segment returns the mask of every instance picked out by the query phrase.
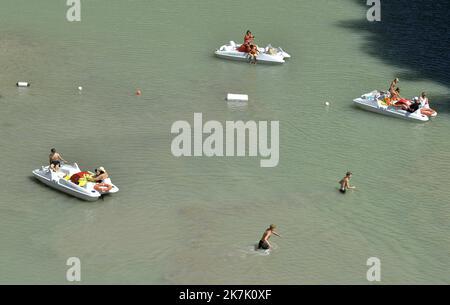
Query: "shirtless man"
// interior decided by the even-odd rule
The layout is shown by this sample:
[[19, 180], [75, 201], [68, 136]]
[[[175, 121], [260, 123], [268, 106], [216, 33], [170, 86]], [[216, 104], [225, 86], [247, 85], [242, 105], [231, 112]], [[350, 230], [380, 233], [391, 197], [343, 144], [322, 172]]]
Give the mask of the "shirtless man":
[[258, 49], [256, 45], [250, 45], [250, 53], [249, 51], [250, 63], [252, 64], [256, 64], [256, 58], [259, 53]]
[[352, 176], [352, 174], [351, 172], [347, 172], [345, 177], [339, 181], [340, 187], [339, 191], [344, 194], [345, 194], [348, 189], [354, 189], [357, 187], [353, 186], [350, 186], [349, 182]]
[[260, 249], [267, 250], [272, 248], [271, 244], [268, 241], [272, 234], [273, 234], [276, 236], [281, 237], [278, 233], [274, 231], [276, 227], [276, 225], [272, 224], [266, 230], [263, 235], [260, 241], [259, 240], [258, 249]]
[[63, 159], [61, 155], [58, 152], [57, 153], [55, 148], [52, 148], [50, 153], [49, 158], [50, 169], [54, 171], [54, 172], [58, 171], [61, 165], [61, 161], [68, 163], [67, 161]]

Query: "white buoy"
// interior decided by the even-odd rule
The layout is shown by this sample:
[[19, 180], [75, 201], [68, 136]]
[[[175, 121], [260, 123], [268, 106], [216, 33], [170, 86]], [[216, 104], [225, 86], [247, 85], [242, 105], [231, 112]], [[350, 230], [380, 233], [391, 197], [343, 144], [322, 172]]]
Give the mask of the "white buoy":
[[244, 101], [244, 102], [248, 101], [248, 95], [242, 94], [236, 94], [228, 93], [226, 99], [229, 101]]
[[30, 83], [26, 82], [17, 82], [16, 85], [18, 87], [30, 87]]
[[81, 87], [80, 85], [78, 88], [79, 91], [82, 91], [83, 89], [82, 85]]
[[328, 106], [331, 104], [329, 102], [325, 102], [325, 105]]

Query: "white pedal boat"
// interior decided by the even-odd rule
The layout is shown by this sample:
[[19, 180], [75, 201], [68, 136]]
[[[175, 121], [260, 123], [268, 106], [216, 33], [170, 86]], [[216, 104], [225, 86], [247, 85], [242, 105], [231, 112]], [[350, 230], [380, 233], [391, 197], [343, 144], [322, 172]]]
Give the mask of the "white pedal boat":
[[429, 121], [429, 117], [421, 113], [421, 109], [419, 109], [413, 113], [411, 113], [398, 107], [386, 104], [385, 99], [386, 95], [376, 90], [371, 92], [363, 95], [359, 98], [353, 100], [354, 104], [363, 109], [374, 112], [382, 114], [389, 116], [400, 118], [408, 120], [425, 122]]
[[[264, 48], [258, 47], [259, 53], [256, 58], [257, 62], [263, 63], [276, 64], [280, 64], [285, 63], [285, 59], [292, 57], [287, 53], [280, 47], [276, 48], [272, 47], [270, 44]], [[244, 61], [249, 61], [248, 53], [239, 51], [238, 48], [242, 45], [238, 44], [231, 40], [228, 44], [222, 46], [214, 52], [217, 57], [233, 60]]]
[[50, 170], [49, 166], [43, 166], [39, 169], [36, 169], [32, 171], [35, 178], [47, 185], [58, 190], [66, 193], [83, 200], [90, 201], [96, 201], [103, 195], [114, 193], [118, 193], [119, 189], [111, 183], [106, 183], [111, 187], [109, 191], [107, 188], [96, 190], [99, 189], [97, 184], [93, 182], [87, 182], [83, 187], [73, 182], [69, 179], [72, 175], [82, 172], [76, 163], [72, 165], [63, 164], [57, 172]]

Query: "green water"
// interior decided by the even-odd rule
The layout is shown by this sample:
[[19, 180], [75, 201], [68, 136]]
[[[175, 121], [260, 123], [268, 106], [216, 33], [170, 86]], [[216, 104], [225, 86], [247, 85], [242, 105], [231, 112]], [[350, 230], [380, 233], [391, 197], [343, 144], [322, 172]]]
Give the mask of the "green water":
[[[0, 166], [0, 283], [66, 283], [66, 259], [75, 255], [82, 260], [82, 283], [218, 284], [247, 284], [366, 283], [366, 259], [376, 255], [382, 262], [382, 283], [450, 283], [448, 270], [450, 249], [449, 224], [450, 113], [443, 110], [433, 122], [418, 124], [366, 112], [352, 107], [351, 99], [377, 88], [384, 88], [402, 70], [368, 54], [364, 48], [367, 34], [339, 26], [339, 22], [365, 18], [366, 10], [352, 1], [258, 1], [258, 5], [239, 1], [174, 1], [114, 0], [82, 1], [81, 22], [67, 23], [65, 1], [3, 0], [0, 6]], [[174, 158], [170, 151], [172, 123], [178, 120], [193, 121], [193, 112], [202, 112], [205, 120], [280, 120], [280, 162], [277, 168], [260, 168], [258, 158]], [[31, 171], [45, 163], [50, 147], [56, 147], [68, 161], [76, 161], [85, 169], [105, 166], [122, 191], [97, 203], [86, 203], [43, 186], [31, 177]], [[284, 66], [251, 65], [214, 58], [214, 49], [230, 40], [240, 41], [246, 28], [251, 28], [261, 46], [268, 43], [281, 46], [293, 56]], [[449, 95], [448, 88], [432, 79], [401, 81], [402, 91], [408, 98], [425, 89], [433, 96]], [[276, 223], [283, 238], [272, 238], [276, 248], [269, 256], [256, 255], [251, 249], [269, 223]], [[358, 189], [343, 196], [337, 192], [337, 182], [349, 168], [355, 173], [352, 182]], [[248, 93], [251, 99], [245, 107], [232, 107], [223, 100], [227, 92]], [[18, 89], [13, 85], [19, 80], [32, 82], [29, 89]], [[135, 88], [141, 88], [143, 96], [134, 96]]]

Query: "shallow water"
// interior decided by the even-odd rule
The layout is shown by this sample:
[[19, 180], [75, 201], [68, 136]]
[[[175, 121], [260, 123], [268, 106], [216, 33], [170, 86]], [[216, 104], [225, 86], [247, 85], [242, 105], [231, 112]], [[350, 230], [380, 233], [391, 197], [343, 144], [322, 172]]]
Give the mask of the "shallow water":
[[[362, 111], [352, 106], [351, 99], [377, 88], [383, 89], [399, 73], [418, 74], [410, 68], [422, 64], [395, 65], [367, 49], [373, 33], [348, 26], [348, 22], [365, 22], [366, 8], [353, 1], [260, 1], [258, 6], [237, 1], [82, 1], [82, 22], [70, 23], [65, 20], [66, 5], [52, 1], [3, 0], [0, 6], [0, 146], [2, 151], [0, 185], [0, 283], [65, 283], [66, 258], [77, 255], [82, 261], [82, 283], [221, 284], [248, 284], [366, 283], [366, 260], [373, 256], [381, 258], [383, 283], [450, 283], [448, 272], [450, 247], [449, 226], [450, 114], [448, 110], [449, 80], [436, 63], [430, 67], [442, 77], [401, 78], [402, 93], [410, 98], [426, 88], [440, 115], [436, 120], [421, 125]], [[174, 158], [170, 151], [172, 123], [178, 120], [193, 121], [193, 112], [202, 112], [205, 120], [280, 120], [280, 162], [277, 168], [259, 168], [259, 158]], [[49, 148], [56, 147], [67, 160], [76, 161], [85, 169], [105, 166], [122, 191], [97, 203], [87, 203], [47, 188], [31, 178], [31, 171], [46, 162]], [[284, 66], [249, 65], [213, 58], [214, 49], [232, 39], [239, 41], [245, 29], [250, 28], [260, 44], [280, 45], [293, 56]], [[272, 237], [276, 247], [268, 256], [251, 250], [269, 223], [276, 223], [283, 238]], [[353, 182], [358, 189], [343, 196], [337, 192], [337, 182], [348, 169], [354, 172]], [[250, 94], [247, 106], [229, 105], [223, 100], [227, 92]], [[18, 89], [13, 85], [19, 80], [32, 82], [29, 89]], [[139, 98], [133, 95], [137, 87], [144, 92]]]

